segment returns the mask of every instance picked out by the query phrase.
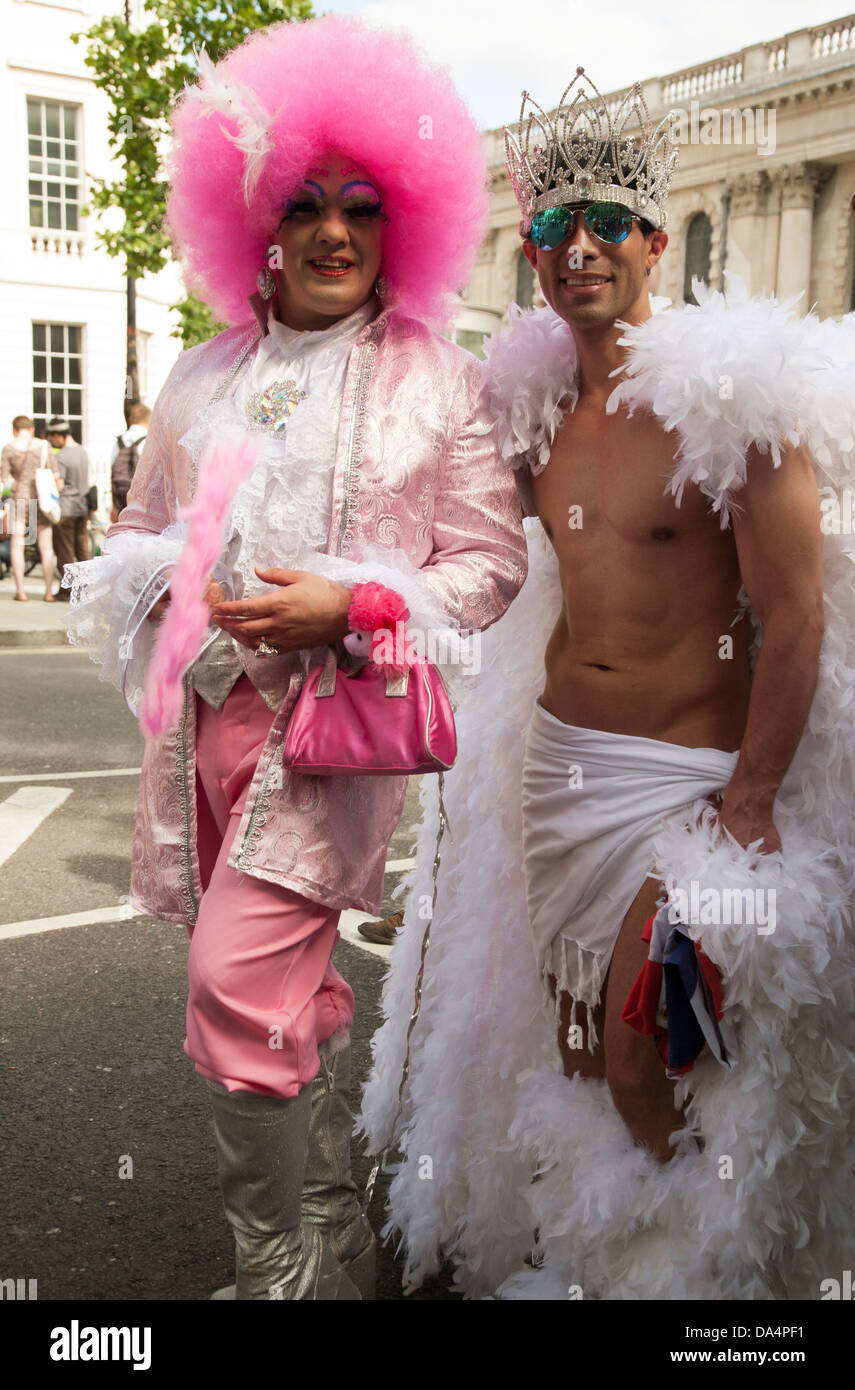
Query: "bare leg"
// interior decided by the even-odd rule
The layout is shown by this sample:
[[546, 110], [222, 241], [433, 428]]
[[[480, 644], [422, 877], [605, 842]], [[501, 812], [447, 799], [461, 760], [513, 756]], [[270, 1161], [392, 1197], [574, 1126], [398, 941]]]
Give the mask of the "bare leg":
[[13, 533], [10, 538], [10, 551], [11, 565], [16, 586], [16, 593], [21, 598], [27, 598], [23, 587], [24, 579], [24, 536]]
[[667, 1080], [661, 1060], [651, 1038], [640, 1035], [620, 1018], [627, 997], [647, 957], [648, 947], [640, 938], [646, 920], [651, 916], [662, 893], [661, 884], [648, 878], [634, 901], [623, 922], [613, 955], [605, 999], [605, 1031], [606, 1075], [615, 1105], [636, 1142], [649, 1146], [660, 1160], [669, 1161], [675, 1151], [668, 1141], [669, 1133], [681, 1127], [681, 1118], [674, 1105], [674, 1082]]
[[37, 536], [37, 543], [44, 575], [46, 588], [46, 596], [51, 596], [55, 562], [52, 540], [52, 529], [50, 525], [38, 527]]
[[[566, 1076], [606, 1077], [615, 1106], [636, 1142], [648, 1146], [661, 1161], [668, 1161], [675, 1151], [668, 1141], [669, 1134], [680, 1127], [680, 1114], [674, 1108], [674, 1083], [668, 1080], [652, 1040], [635, 1032], [620, 1018], [625, 1001], [646, 959], [649, 947], [640, 939], [645, 922], [653, 912], [663, 889], [655, 880], [646, 880], [623, 922], [604, 985], [601, 1001], [593, 1013], [599, 1043], [592, 1053], [588, 1048], [588, 1021], [586, 1005], [577, 1002], [575, 1019], [581, 1030], [574, 1033], [571, 1026], [572, 999], [562, 992], [558, 1041]], [[554, 993], [557, 982], [550, 976]]]

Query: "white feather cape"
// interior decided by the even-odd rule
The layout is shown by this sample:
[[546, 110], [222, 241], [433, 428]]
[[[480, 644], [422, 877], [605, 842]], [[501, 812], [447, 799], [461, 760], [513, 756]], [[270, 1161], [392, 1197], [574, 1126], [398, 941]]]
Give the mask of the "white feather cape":
[[[437, 786], [426, 778], [416, 866], [410, 877], [405, 928], [393, 950], [361, 1120], [375, 1152], [395, 1133], [403, 1157], [390, 1189], [390, 1222], [406, 1252], [404, 1287], [415, 1287], [449, 1258], [467, 1297], [564, 1298], [577, 1285], [585, 1298], [819, 1298], [821, 1279], [838, 1276], [855, 1261], [855, 947], [852, 934], [855, 869], [855, 539], [846, 532], [825, 536], [826, 624], [818, 687], [804, 735], [776, 804], [783, 854], [759, 856], [717, 843], [708, 820], [670, 826], [657, 843], [656, 871], [674, 884], [776, 890], [777, 929], [763, 937], [751, 925], [706, 929], [704, 947], [723, 973], [727, 1017], [738, 1042], [738, 1065], [728, 1073], [706, 1054], [677, 1088], [678, 1104], [688, 1099], [686, 1136], [674, 1160], [663, 1166], [633, 1145], [603, 1083], [564, 1078], [535, 966], [525, 915], [519, 796], [525, 729], [542, 682], [543, 651], [560, 603], [555, 560], [538, 521], [527, 520], [531, 566], [527, 583], [505, 617], [483, 637], [481, 670], [458, 713], [460, 757], [445, 786], [452, 838], [446, 838], [403, 1119], [396, 1121], [397, 1098], [431, 876], [437, 812]], [[745, 454], [751, 442], [777, 453], [787, 436], [808, 446], [830, 499], [855, 487], [855, 323], [799, 319], [775, 300], [749, 300], [737, 283], [728, 296], [707, 294], [699, 306], [664, 312], [624, 332], [629, 361], [609, 406], [651, 410], [678, 437], [672, 492], [697, 484], [727, 524], [731, 499], [745, 481]], [[492, 347], [484, 376], [499, 418], [503, 456], [510, 465], [543, 468], [562, 414], [575, 404], [575, 353], [568, 327], [548, 309], [516, 315]], [[538, 1267], [525, 1267], [537, 1234]]]

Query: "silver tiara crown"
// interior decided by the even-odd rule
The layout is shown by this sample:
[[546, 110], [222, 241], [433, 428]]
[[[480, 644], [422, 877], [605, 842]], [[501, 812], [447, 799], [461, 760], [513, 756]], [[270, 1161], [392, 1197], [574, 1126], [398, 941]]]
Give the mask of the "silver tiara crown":
[[[665, 207], [679, 154], [673, 139], [674, 113], [668, 113], [654, 131], [639, 83], [633, 86], [613, 112], [580, 66], [556, 109], [549, 115], [524, 91], [518, 124], [504, 129], [507, 169], [516, 198], [523, 215], [525, 231], [535, 213], [547, 208], [576, 202], [617, 201], [661, 229], [667, 220]], [[627, 128], [641, 134], [626, 135]]]

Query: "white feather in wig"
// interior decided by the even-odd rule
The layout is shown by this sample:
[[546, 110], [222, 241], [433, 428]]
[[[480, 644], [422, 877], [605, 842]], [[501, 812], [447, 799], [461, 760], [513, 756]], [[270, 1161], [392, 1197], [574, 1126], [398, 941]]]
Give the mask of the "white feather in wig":
[[[403, 1117], [395, 1116], [421, 938], [420, 902], [430, 901], [437, 790], [429, 784], [403, 931], [394, 946], [361, 1121], [375, 1152], [395, 1133], [403, 1156], [390, 1188], [389, 1231], [399, 1231], [406, 1253], [405, 1284], [415, 1287], [447, 1257], [468, 1297], [566, 1299], [573, 1285], [587, 1298], [818, 1299], [821, 1280], [853, 1266], [855, 1258], [855, 717], [855, 540], [844, 525], [824, 536], [826, 625], [817, 689], [803, 736], [777, 799], [775, 816], [784, 850], [764, 857], [719, 841], [701, 803], [663, 829], [654, 848], [654, 870], [665, 883], [776, 893], [776, 931], [760, 936], [753, 924], [691, 929], [722, 973], [727, 1023], [738, 1044], [738, 1064], [728, 1072], [705, 1054], [675, 1089], [676, 1103], [688, 1105], [678, 1154], [664, 1166], [633, 1144], [604, 1083], [563, 1076], [550, 1011], [545, 1009], [528, 927], [522, 866], [520, 793], [525, 729], [542, 682], [543, 651], [561, 602], [556, 562], [538, 521], [529, 521], [530, 576], [506, 615], [482, 637], [482, 672], [457, 714], [460, 756], [446, 779], [445, 801], [454, 836], [445, 842]], [[675, 469], [668, 485], [678, 501], [690, 483], [703, 491], [724, 522], [746, 475], [746, 453], [753, 443], [777, 456], [786, 439], [803, 442], [817, 463], [820, 484], [839, 503], [855, 486], [855, 315], [839, 323], [794, 316], [791, 305], [753, 300], [733, 281], [730, 295], [705, 294], [699, 306], [662, 312], [623, 333], [629, 358], [609, 407], [651, 411], [675, 436]], [[546, 467], [555, 430], [576, 399], [575, 356], [568, 326], [547, 309], [512, 315], [510, 328], [495, 340], [484, 371], [507, 464]], [[525, 1266], [537, 1234], [537, 1267]], [[424, 1178], [425, 1155], [433, 1158], [431, 1181]]]
[[272, 148], [270, 133], [275, 114], [266, 110], [249, 87], [222, 79], [206, 51], [202, 49], [195, 53], [199, 76], [199, 84], [185, 87], [184, 100], [198, 104], [210, 114], [219, 113], [237, 122], [238, 132], [232, 133], [223, 128], [225, 134], [244, 155], [245, 162], [243, 192], [245, 204], [249, 207], [257, 184]]

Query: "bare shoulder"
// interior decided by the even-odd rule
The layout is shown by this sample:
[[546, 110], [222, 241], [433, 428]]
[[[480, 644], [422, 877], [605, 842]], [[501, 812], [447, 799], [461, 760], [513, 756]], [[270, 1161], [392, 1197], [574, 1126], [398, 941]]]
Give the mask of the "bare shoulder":
[[733, 496], [731, 516], [742, 578], [755, 610], [763, 621], [775, 603], [786, 603], [794, 613], [799, 605], [814, 604], [821, 610], [823, 551], [821, 505], [813, 462], [807, 450], [800, 446], [782, 445], [778, 463], [768, 453], [753, 447], [748, 451], [746, 484]]
[[749, 445], [746, 454], [746, 479], [744, 487], [734, 494], [734, 521], [759, 509], [791, 507], [800, 501], [818, 511], [819, 505], [815, 463], [805, 446], [786, 442], [780, 446], [778, 458], [756, 444]]

